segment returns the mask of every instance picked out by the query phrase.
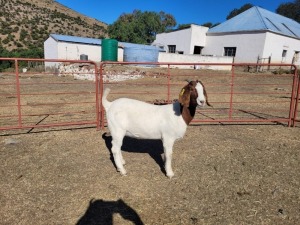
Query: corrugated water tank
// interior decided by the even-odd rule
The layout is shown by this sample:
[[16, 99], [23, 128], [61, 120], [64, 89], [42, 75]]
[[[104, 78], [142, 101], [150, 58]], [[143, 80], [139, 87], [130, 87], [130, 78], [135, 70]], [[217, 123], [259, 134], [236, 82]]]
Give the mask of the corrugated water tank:
[[102, 42], [101, 59], [103, 61], [117, 61], [118, 59], [118, 41], [114, 39], [103, 39]]
[[124, 53], [123, 58], [124, 62], [158, 62], [158, 59], [159, 51], [156, 47], [152, 47], [148, 46], [150, 47], [124, 47]]

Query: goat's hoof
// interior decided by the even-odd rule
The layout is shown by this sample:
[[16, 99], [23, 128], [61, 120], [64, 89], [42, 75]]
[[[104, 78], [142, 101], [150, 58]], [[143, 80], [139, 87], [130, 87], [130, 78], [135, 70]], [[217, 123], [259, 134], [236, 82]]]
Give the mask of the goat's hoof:
[[174, 173], [172, 171], [171, 173], [167, 173], [167, 177], [171, 179], [174, 175]]
[[127, 174], [126, 170], [118, 170], [122, 176], [126, 176]]

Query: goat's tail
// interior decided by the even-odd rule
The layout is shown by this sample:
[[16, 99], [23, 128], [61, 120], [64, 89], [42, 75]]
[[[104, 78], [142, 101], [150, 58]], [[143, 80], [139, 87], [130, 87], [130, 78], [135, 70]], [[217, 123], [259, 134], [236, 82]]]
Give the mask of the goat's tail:
[[102, 104], [107, 112], [107, 110], [108, 110], [111, 104], [112, 103], [107, 100], [108, 93], [109, 95], [110, 89], [108, 88], [106, 88], [103, 93], [102, 100]]

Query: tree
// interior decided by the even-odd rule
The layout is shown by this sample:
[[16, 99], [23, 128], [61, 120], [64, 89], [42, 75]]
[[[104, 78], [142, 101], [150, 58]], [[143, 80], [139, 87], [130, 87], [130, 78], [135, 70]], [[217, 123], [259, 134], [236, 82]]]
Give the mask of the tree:
[[118, 40], [119, 41], [136, 43], [143, 44], [151, 43], [154, 41], [156, 33], [161, 33], [169, 30], [175, 26], [176, 22], [175, 18], [171, 15], [163, 12], [159, 12], [159, 13], [147, 11], [143, 12], [139, 10], [135, 10], [130, 14], [122, 14], [113, 24], [108, 26], [108, 33], [110, 37]]
[[240, 8], [238, 9], [236, 9], [236, 8], [231, 11], [226, 18], [228, 20], [247, 10], [252, 7], [253, 7], [253, 5], [249, 3], [244, 5]]
[[191, 24], [179, 24], [177, 30], [179, 30], [186, 29], [191, 27]]
[[300, 0], [296, 0], [293, 2], [289, 2], [280, 4], [278, 8], [276, 9], [276, 13], [277, 13], [284, 16], [292, 19], [300, 23]]
[[203, 24], [200, 26], [204, 26], [210, 28], [214, 25], [210, 22], [208, 22]]

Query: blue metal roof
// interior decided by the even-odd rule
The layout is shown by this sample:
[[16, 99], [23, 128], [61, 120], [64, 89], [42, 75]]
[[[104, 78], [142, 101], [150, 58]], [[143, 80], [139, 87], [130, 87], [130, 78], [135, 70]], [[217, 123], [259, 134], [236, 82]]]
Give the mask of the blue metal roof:
[[272, 12], [256, 6], [255, 6], [240, 14], [208, 30], [208, 34], [219, 33], [237, 32], [254, 31], [266, 31], [266, 30], [296, 38], [300, 39], [300, 24], [293, 20], [288, 18]]
[[[57, 41], [68, 42], [74, 43], [78, 43], [94, 45], [100, 45], [102, 44], [102, 40], [101, 39], [89, 38], [73, 36], [64, 35], [54, 34], [49, 35]], [[122, 42], [118, 42], [121, 47], [139, 48], [146, 49], [158, 49], [158, 47], [154, 46], [139, 44], [130, 43]]]
[[102, 42], [101, 39], [90, 38], [82, 37], [73, 36], [63, 35], [55, 34], [51, 34], [49, 35], [57, 41], [69, 42], [76, 43], [81, 43], [93, 45], [101, 45]]

